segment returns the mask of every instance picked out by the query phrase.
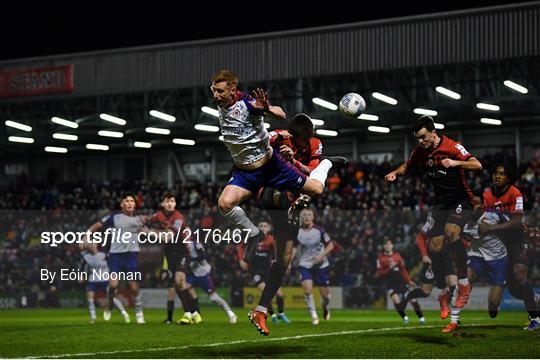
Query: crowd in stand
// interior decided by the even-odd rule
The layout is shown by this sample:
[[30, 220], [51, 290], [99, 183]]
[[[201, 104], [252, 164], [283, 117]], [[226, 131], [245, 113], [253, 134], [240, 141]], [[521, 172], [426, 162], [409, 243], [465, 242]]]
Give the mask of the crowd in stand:
[[[0, 293], [18, 293], [30, 291], [49, 291], [50, 285], [39, 280], [39, 269], [46, 268], [51, 270], [77, 267], [80, 257], [76, 246], [68, 245], [53, 247], [40, 244], [41, 231], [85, 231], [89, 225], [111, 210], [117, 208], [122, 193], [129, 191], [135, 193], [138, 211], [143, 214], [148, 214], [158, 209], [163, 194], [170, 190], [177, 195], [177, 207], [184, 213], [192, 228], [223, 228], [227, 226], [216, 205], [223, 183], [175, 184], [174, 189], [169, 189], [162, 183], [147, 181], [96, 183], [34, 183], [23, 177], [15, 183], [0, 189]], [[328, 232], [336, 245], [332, 257], [331, 284], [351, 288], [349, 306], [369, 306], [379, 294], [378, 283], [374, 278], [377, 256], [385, 239], [395, 241], [395, 249], [401, 253], [410, 269], [419, 264], [420, 258], [414, 240], [417, 229], [424, 221], [433, 198], [433, 192], [427, 180], [414, 176], [403, 177], [391, 184], [384, 182], [384, 175], [398, 165], [388, 161], [377, 163], [370, 161], [355, 162], [349, 169], [329, 177], [326, 192], [312, 201], [316, 213], [316, 222]], [[529, 227], [540, 227], [540, 212], [533, 211], [540, 206], [540, 152], [533, 154], [532, 160], [520, 166], [516, 178], [516, 184], [523, 194], [527, 213], [526, 220]], [[239, 275], [234, 244], [210, 242], [206, 248], [214, 267], [214, 279], [217, 286], [227, 286], [232, 283], [250, 283], [248, 274]], [[468, 173], [469, 183], [476, 194], [481, 194], [491, 180], [490, 171], [495, 163], [506, 163], [513, 167], [511, 153], [491, 154], [481, 156], [484, 169], [481, 174]], [[144, 286], [163, 286], [159, 273], [160, 263], [156, 263], [144, 278]], [[245, 207], [253, 219], [264, 219], [267, 215], [255, 200], [251, 200]], [[64, 282], [56, 285], [62, 291], [84, 288], [77, 282]], [[540, 251], [540, 238], [534, 238], [531, 245], [533, 258], [538, 258]], [[537, 265], [533, 271], [533, 280], [539, 285], [540, 276]], [[295, 272], [287, 280], [288, 284], [299, 284]]]

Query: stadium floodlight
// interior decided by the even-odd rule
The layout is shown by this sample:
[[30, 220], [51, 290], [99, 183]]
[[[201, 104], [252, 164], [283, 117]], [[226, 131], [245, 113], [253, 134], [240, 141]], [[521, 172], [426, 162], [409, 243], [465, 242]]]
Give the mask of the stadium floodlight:
[[135, 141], [133, 145], [138, 148], [151, 148], [152, 146], [153, 145], [149, 142], [145, 142]]
[[494, 111], [499, 111], [500, 109], [500, 107], [496, 105], [489, 104], [483, 103], [477, 103], [476, 106], [477, 108], [485, 110]]
[[8, 141], [12, 142], [25, 143], [34, 143], [34, 139], [33, 138], [16, 136], [9, 136], [8, 139]]
[[100, 130], [98, 133], [99, 136], [117, 138], [121, 138], [125, 135], [121, 132], [104, 130]]
[[389, 104], [392, 105], [397, 105], [398, 101], [395, 99], [391, 97], [378, 92], [373, 92], [372, 95], [374, 98]]
[[420, 108], [416, 108], [412, 111], [416, 114], [422, 115], [437, 116], [437, 111], [428, 109]]
[[149, 113], [151, 116], [170, 122], [174, 122], [176, 121], [176, 117], [172, 115], [168, 114], [155, 110], [150, 110]]
[[78, 136], [76, 135], [60, 133], [53, 133], [52, 136], [55, 139], [72, 141], [76, 141], [78, 140]]
[[194, 127], [196, 130], [210, 132], [217, 132], [219, 131], [219, 127], [218, 126], [202, 124], [196, 124]]
[[109, 150], [109, 146], [108, 145], [96, 144], [88, 143], [90, 144], [86, 144], [86, 148], [92, 150], [98, 150], [105, 151]]
[[528, 93], [528, 89], [525, 87], [510, 80], [506, 80], [502, 83], [506, 86], [510, 88], [523, 94], [524, 94]]
[[153, 127], [146, 127], [145, 130], [145, 132], [155, 134], [164, 135], [168, 135], [171, 133], [170, 129], [159, 128]]
[[487, 118], [481, 118], [480, 121], [481, 123], [489, 125], [502, 125], [502, 121], [497, 119]]
[[68, 151], [68, 149], [64, 147], [58, 147], [50, 146], [46, 146], [44, 149], [44, 151], [48, 152], [57, 153], [67, 153]]
[[445, 125], [441, 123], [434, 123], [434, 125], [436, 129], [441, 130], [445, 128]]
[[52, 117], [51, 120], [54, 123], [75, 129], [79, 127], [79, 124], [75, 122], [67, 120], [62, 118], [56, 117]]
[[101, 119], [109, 122], [114, 123], [118, 125], [126, 125], [126, 120], [118, 117], [113, 116], [108, 114], [103, 113], [98, 116], [101, 118]]
[[390, 132], [390, 128], [386, 127], [378, 126], [368, 126], [368, 131], [380, 133], [388, 133]]
[[338, 109], [338, 106], [321, 98], [316, 97], [312, 99], [312, 102], [318, 105], [334, 111]]
[[324, 120], [320, 119], [311, 119], [312, 122], [314, 126], [324, 126], [325, 123]]
[[5, 123], [6, 126], [10, 127], [27, 132], [31, 132], [32, 131], [32, 127], [31, 126], [20, 123], [10, 120], [6, 120]]
[[461, 95], [458, 93], [448, 89], [441, 86], [437, 86], [435, 90], [441, 94], [442, 94], [453, 99], [458, 100], [461, 98]]
[[334, 137], [338, 135], [338, 132], [333, 130], [321, 129], [317, 129], [316, 132], [316, 134], [323, 136], [330, 136]]
[[190, 139], [174, 138], [172, 141], [173, 143], [181, 145], [186, 145], [191, 146], [195, 145], [195, 141]]
[[202, 108], [201, 106], [201, 111], [205, 113], [215, 117], [219, 117], [219, 112], [218, 110], [207, 106], [203, 106]]
[[358, 115], [358, 119], [370, 121], [378, 121], [379, 119], [379, 117], [378, 116], [364, 113], [359, 116]]

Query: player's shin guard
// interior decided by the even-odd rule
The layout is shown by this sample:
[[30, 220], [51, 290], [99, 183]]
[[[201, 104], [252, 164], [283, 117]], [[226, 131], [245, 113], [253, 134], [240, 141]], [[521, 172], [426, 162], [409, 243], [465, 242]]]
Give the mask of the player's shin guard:
[[286, 272], [286, 267], [282, 263], [278, 262], [274, 262], [271, 266], [269, 271], [268, 280], [262, 293], [259, 301], [258, 305], [266, 308], [276, 294], [279, 288], [282, 284], [283, 279]]
[[225, 312], [229, 313], [231, 310], [227, 302], [216, 293], [212, 293], [214, 294], [210, 295], [210, 300], [219, 305]]
[[173, 319], [174, 305], [174, 300], [168, 300], [167, 303], [167, 320], [171, 321], [172, 323]]

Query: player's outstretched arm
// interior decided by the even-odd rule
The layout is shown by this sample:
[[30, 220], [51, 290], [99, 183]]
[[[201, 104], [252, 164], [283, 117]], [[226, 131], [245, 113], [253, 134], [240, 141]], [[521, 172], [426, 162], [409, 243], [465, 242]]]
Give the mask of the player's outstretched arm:
[[478, 232], [480, 236], [490, 233], [500, 231], [515, 229], [519, 229], [522, 225], [523, 217], [523, 213], [515, 213], [511, 215], [510, 220], [506, 222], [498, 224], [491, 224], [483, 223], [479, 224]]
[[392, 182], [396, 180], [398, 176], [402, 176], [406, 174], [408, 168], [408, 164], [409, 163], [405, 162], [397, 168], [386, 175], [385, 178], [386, 181]]
[[279, 120], [286, 120], [286, 114], [281, 107], [277, 106], [270, 105], [267, 92], [262, 89], [258, 88], [253, 91], [254, 96], [256, 101], [255, 102], [254, 107], [264, 110], [266, 115]]
[[83, 241], [79, 246], [79, 250], [91, 250], [91, 247], [97, 245], [90, 242], [89, 236], [93, 233], [100, 230], [104, 225], [101, 221], [97, 221], [88, 228], [82, 239]]
[[442, 165], [447, 168], [454, 167], [459, 167], [465, 170], [474, 171], [481, 171], [482, 169], [482, 165], [479, 160], [474, 157], [472, 157], [467, 160], [463, 161], [464, 160], [455, 160], [447, 158], [442, 160]]

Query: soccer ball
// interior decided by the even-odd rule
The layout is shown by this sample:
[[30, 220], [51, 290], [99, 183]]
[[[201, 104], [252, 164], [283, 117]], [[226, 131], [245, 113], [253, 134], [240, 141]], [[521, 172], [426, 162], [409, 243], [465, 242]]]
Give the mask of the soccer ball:
[[343, 114], [348, 117], [355, 118], [362, 114], [366, 107], [365, 101], [363, 97], [356, 93], [348, 93], [342, 97], [339, 103], [339, 111]]

